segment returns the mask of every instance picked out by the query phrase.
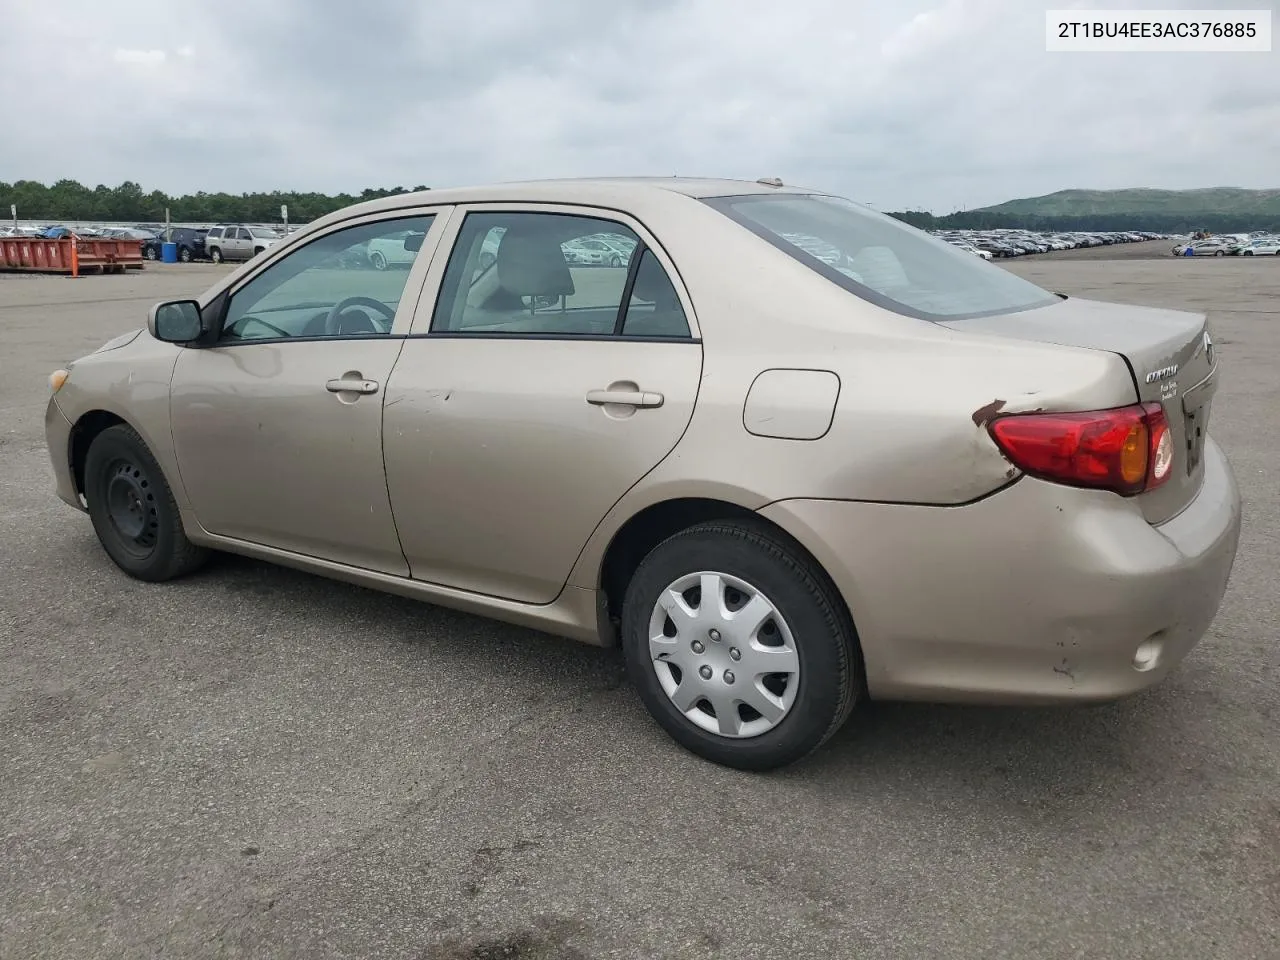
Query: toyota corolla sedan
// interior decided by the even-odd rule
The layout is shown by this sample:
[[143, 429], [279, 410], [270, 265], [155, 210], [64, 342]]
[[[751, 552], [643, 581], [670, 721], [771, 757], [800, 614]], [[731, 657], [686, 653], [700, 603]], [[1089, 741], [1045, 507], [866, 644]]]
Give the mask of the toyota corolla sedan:
[[[1231, 467], [1209, 432], [1219, 364], [1204, 314], [1109, 304], [1055, 294], [900, 222], [839, 197], [777, 183], [657, 179], [539, 182], [393, 196], [340, 210], [273, 246], [195, 299], [156, 304], [145, 325], [54, 373], [45, 426], [59, 497], [87, 514], [107, 555], [131, 577], [163, 582], [195, 572], [210, 551], [227, 551], [605, 646], [620, 645], [636, 690], [657, 723], [686, 748], [719, 763], [758, 771], [803, 759], [839, 729], [861, 698], [1068, 704], [1119, 699], [1163, 680], [1207, 631], [1223, 596], [1237, 548], [1242, 506]], [[631, 242], [625, 262], [587, 267], [567, 263], [565, 246], [606, 232]], [[345, 254], [397, 242], [407, 270], [341, 270]]]

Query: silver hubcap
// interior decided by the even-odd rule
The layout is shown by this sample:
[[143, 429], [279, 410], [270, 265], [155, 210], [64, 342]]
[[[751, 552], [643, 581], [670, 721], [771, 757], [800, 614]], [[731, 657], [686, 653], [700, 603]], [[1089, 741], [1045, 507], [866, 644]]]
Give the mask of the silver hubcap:
[[799, 684], [799, 660], [791, 631], [772, 602], [763, 593], [739, 578], [716, 572], [697, 572], [680, 578], [663, 591], [653, 609], [649, 625], [650, 651], [658, 681], [674, 705], [687, 719], [706, 731], [730, 738], [756, 737], [776, 727], [794, 706]]

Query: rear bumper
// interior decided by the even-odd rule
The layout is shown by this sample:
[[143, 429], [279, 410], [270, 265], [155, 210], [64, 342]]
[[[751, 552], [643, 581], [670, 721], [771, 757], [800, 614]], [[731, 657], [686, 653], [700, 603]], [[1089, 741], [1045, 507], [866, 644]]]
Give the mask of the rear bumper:
[[[1160, 682], [1206, 633], [1219, 608], [1236, 555], [1241, 519], [1240, 495], [1232, 470], [1220, 448], [1208, 439], [1202, 490], [1185, 510], [1162, 526], [1149, 526], [1134, 503], [1104, 492], [1075, 489], [1026, 478], [982, 501], [962, 507], [931, 507], [808, 500], [781, 501], [759, 511], [802, 541], [827, 570], [847, 600], [862, 642], [870, 695], [877, 698], [1016, 704], [1115, 700]], [[1134, 665], [1137, 648], [1147, 640], [1159, 646], [1158, 657], [1143, 670]]]
[[60, 499], [79, 510], [84, 511], [85, 507], [81, 501], [77, 491], [70, 461], [70, 443], [73, 426], [58, 406], [55, 398], [51, 397], [46, 408], [45, 419], [46, 443], [55, 479], [55, 492]]

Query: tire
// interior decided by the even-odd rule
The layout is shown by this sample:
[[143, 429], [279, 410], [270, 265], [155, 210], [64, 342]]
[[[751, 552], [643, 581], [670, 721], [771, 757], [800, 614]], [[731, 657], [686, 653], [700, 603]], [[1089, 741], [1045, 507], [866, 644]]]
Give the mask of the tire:
[[[740, 770], [765, 771], [794, 763], [813, 753], [845, 723], [862, 688], [858, 642], [833, 586], [792, 544], [769, 528], [751, 522], [719, 521], [696, 525], [663, 541], [646, 556], [629, 582], [623, 607], [622, 647], [631, 681], [652, 717], [683, 747], [708, 760]], [[728, 607], [737, 613], [748, 598], [773, 608], [756, 632], [735, 634], [733, 622], [713, 614], [713, 620], [700, 619], [701, 601], [696, 589], [706, 571], [718, 576]], [[766, 677], [774, 717], [731, 702], [740, 696], [765, 706], [760, 689], [745, 673]], [[673, 587], [684, 592], [683, 607], [658, 603]], [[707, 710], [712, 695], [731, 705], [734, 713]], [[770, 666], [793, 666], [794, 670], [784, 684]], [[683, 622], [677, 629], [663, 608], [676, 610]], [[741, 687], [731, 668], [740, 663]], [[689, 709], [679, 708], [672, 697], [681, 697]]]
[[386, 270], [388, 265], [385, 255], [377, 251], [373, 251], [369, 256], [370, 262], [374, 269], [379, 270]]
[[1251, 251], [1245, 251], [1243, 252], [1243, 256], [1252, 256], [1254, 255], [1253, 251], [1249, 250]]
[[182, 246], [179, 250], [179, 260], [184, 263], [190, 263], [193, 259], [192, 249], [186, 246]]
[[143, 255], [146, 260], [152, 261], [156, 261], [158, 258], [157, 252], [155, 248], [151, 246], [147, 246], [143, 248]]
[[211, 260], [216, 264], [221, 264], [223, 261], [223, 256], [220, 248], [213, 247], [209, 254]]
[[1218, 257], [1224, 256], [1225, 251], [1221, 250], [1217, 250], [1214, 255]]
[[176, 503], [159, 465], [139, 435], [127, 424], [107, 428], [92, 441], [85, 462], [85, 491], [88, 511], [96, 533], [106, 553], [124, 572], [141, 581], [164, 582], [195, 571], [207, 559], [207, 551], [192, 544], [186, 537]]
[[617, 267], [621, 266], [621, 258], [616, 255], [612, 255], [609, 260], [609, 266], [613, 267]]

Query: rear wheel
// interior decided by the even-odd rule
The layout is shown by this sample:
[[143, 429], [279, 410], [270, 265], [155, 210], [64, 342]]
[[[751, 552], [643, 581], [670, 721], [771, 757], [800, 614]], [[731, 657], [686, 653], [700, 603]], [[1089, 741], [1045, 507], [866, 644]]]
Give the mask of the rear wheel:
[[187, 540], [176, 503], [158, 464], [140, 436], [127, 424], [107, 428], [93, 440], [85, 461], [85, 494], [90, 517], [103, 549], [122, 570], [138, 579], [156, 582], [169, 580], [194, 571], [205, 561], [208, 552]]
[[831, 584], [796, 548], [768, 528], [744, 522], [711, 522], [688, 528], [655, 547], [639, 566], [628, 587], [623, 609], [623, 648], [631, 679], [651, 715], [677, 742], [706, 759], [740, 769], [767, 770], [793, 763], [812, 753], [843, 725], [855, 702], [860, 685], [856, 638]]
[[370, 253], [370, 262], [374, 269], [379, 270], [385, 270], [388, 264], [385, 255], [377, 251]]
[[179, 250], [179, 260], [184, 263], [190, 263], [193, 259], [193, 254], [191, 248], [183, 245]]
[[1215, 252], [1215, 256], [1219, 257], [1223, 256], [1225, 252], [1223, 250], [1219, 250]]
[[143, 255], [145, 259], [152, 261], [157, 260], [157, 252], [155, 247], [151, 246], [145, 246], [143, 249]]

